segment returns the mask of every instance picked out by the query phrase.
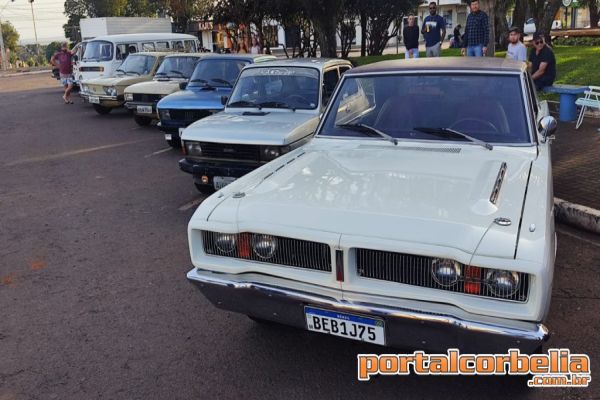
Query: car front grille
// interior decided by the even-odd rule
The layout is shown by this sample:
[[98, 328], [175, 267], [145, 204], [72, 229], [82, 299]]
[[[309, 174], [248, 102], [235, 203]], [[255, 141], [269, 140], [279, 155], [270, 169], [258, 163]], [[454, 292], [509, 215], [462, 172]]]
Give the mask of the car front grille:
[[434, 257], [423, 256], [359, 248], [356, 252], [356, 272], [359, 277], [368, 278], [417, 286], [431, 288], [460, 293], [465, 293], [478, 296], [520, 302], [527, 302], [529, 287], [529, 274], [518, 272], [520, 284], [518, 290], [512, 295], [497, 294], [491, 290], [485, 277], [490, 269], [480, 267], [478, 276], [471, 275], [465, 279], [465, 267], [462, 266], [463, 272], [457, 282], [449, 286], [437, 284], [432, 275], [432, 265]]
[[158, 102], [161, 98], [161, 96], [157, 94], [142, 94], [134, 93], [133, 96], [133, 101], [136, 102], [153, 103]]
[[268, 235], [276, 240], [276, 248], [271, 258], [263, 258], [254, 249], [254, 242], [263, 234], [249, 233], [230, 234], [235, 237], [235, 248], [225, 251], [217, 245], [217, 240], [222, 233], [207, 231], [202, 231], [203, 246], [206, 254], [218, 256], [229, 257], [284, 266], [293, 267], [328, 272], [332, 271], [331, 262], [331, 255], [330, 248], [327, 244], [297, 239]]
[[81, 72], [101, 72], [105, 69], [101, 66], [83, 66], [79, 68], [80, 73]]
[[210, 110], [194, 110], [174, 109], [170, 109], [169, 112], [171, 120], [176, 120], [193, 122], [208, 116], [212, 114]]
[[202, 158], [209, 158], [232, 159], [239, 160], [260, 161], [260, 146], [256, 145], [230, 144], [221, 143], [201, 142], [200, 144], [202, 151]]

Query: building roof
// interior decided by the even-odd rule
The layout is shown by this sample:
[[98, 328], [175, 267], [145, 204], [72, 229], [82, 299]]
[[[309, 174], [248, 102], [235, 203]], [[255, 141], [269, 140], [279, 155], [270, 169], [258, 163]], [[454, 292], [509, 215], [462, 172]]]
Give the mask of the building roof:
[[339, 65], [346, 65], [351, 66], [352, 64], [347, 60], [342, 59], [326, 58], [293, 58], [287, 59], [279, 59], [256, 65], [249, 66], [246, 68], [254, 68], [256, 67], [267, 66], [304, 67], [311, 67], [315, 68], [322, 69], [332, 66]]
[[424, 58], [404, 60], [393, 60], [377, 62], [352, 69], [346, 74], [381, 73], [399, 71], [449, 70], [462, 71], [492, 71], [513, 72], [518, 73], [526, 70], [527, 66], [524, 62], [516, 61], [503, 58], [491, 57], [438, 57], [434, 58]]

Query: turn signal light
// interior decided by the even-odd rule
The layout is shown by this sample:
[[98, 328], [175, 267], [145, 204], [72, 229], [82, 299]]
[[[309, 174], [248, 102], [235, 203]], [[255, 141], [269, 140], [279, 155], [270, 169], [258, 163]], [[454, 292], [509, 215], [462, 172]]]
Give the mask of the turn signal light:
[[474, 294], [478, 295], [481, 291], [481, 277], [482, 271], [480, 267], [468, 266], [465, 267], [464, 282], [464, 293]]
[[251, 235], [247, 233], [243, 233], [239, 235], [238, 248], [238, 253], [241, 258], [250, 258], [252, 250], [251, 243]]

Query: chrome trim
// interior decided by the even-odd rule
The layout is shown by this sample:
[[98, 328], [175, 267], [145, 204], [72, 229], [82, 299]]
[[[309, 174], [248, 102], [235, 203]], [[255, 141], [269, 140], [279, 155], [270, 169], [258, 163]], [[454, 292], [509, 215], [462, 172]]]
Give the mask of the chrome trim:
[[[307, 305], [322, 307], [342, 312], [356, 313], [384, 318], [386, 326], [386, 345], [404, 348], [419, 348], [440, 350], [456, 347], [464, 350], [498, 352], [513, 348], [529, 351], [536, 349], [549, 338], [549, 330], [541, 323], [465, 314], [463, 318], [448, 314], [349, 300], [351, 295], [342, 295], [342, 291], [311, 285], [301, 286], [307, 290], [314, 287], [310, 292], [292, 289], [273, 284], [268, 284], [249, 281], [241, 274], [223, 274], [194, 268], [187, 273], [187, 279], [192, 283], [216, 306], [223, 309], [306, 329], [303, 307]], [[287, 280], [273, 278], [273, 283], [292, 282]]]
[[492, 204], [496, 204], [498, 199], [504, 178], [506, 173], [507, 167], [507, 166], [506, 162], [502, 162], [492, 191], [489, 199]]

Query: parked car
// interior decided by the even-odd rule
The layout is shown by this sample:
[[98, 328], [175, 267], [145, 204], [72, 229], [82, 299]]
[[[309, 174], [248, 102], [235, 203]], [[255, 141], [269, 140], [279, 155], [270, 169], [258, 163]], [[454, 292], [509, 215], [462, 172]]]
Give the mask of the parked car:
[[86, 80], [81, 83], [81, 87], [80, 96], [87, 102], [93, 105], [96, 112], [100, 114], [108, 114], [115, 108], [121, 107], [125, 104], [124, 95], [125, 88], [133, 84], [146, 81], [150, 81], [153, 77], [164, 58], [169, 53], [161, 52], [144, 52], [130, 55], [117, 70], [116, 76], [109, 78], [98, 78]]
[[231, 93], [232, 87], [243, 67], [249, 64], [275, 60], [274, 56], [268, 55], [231, 54], [227, 55], [207, 55], [198, 63], [189, 83], [184, 90], [166, 97], [159, 102], [158, 107], [160, 120], [159, 127], [164, 133], [165, 139], [171, 147], [177, 148], [181, 146], [180, 135], [184, 128], [197, 120], [222, 110], [224, 106], [221, 102], [221, 96], [227, 96]]
[[182, 170], [193, 175], [196, 188], [201, 192], [208, 193], [221, 188], [262, 165], [308, 142], [314, 134], [319, 118], [341, 75], [352, 67], [349, 61], [336, 59], [289, 59], [249, 65], [242, 71], [223, 112], [202, 119], [188, 126], [182, 133], [183, 150], [185, 157], [179, 163]]
[[124, 93], [125, 106], [134, 114], [134, 118], [137, 124], [142, 126], [149, 125], [154, 119], [158, 119], [156, 105], [160, 99], [181, 89], [187, 82], [192, 74], [196, 65], [204, 53], [178, 53], [166, 56], [156, 73], [151, 81], [137, 83], [127, 87]]
[[539, 350], [549, 334], [544, 322], [550, 306], [556, 246], [554, 226], [550, 142], [557, 123], [549, 114], [546, 102], [539, 102], [525, 63], [493, 58], [446, 58], [387, 61], [356, 68], [343, 76], [312, 141], [251, 172], [211, 196], [198, 207], [188, 225], [188, 236], [193, 267], [187, 276], [216, 307], [245, 314], [258, 321], [273, 321], [309, 330], [382, 345], [433, 350], [456, 348], [471, 352], [498, 353], [514, 347], [526, 351]]

